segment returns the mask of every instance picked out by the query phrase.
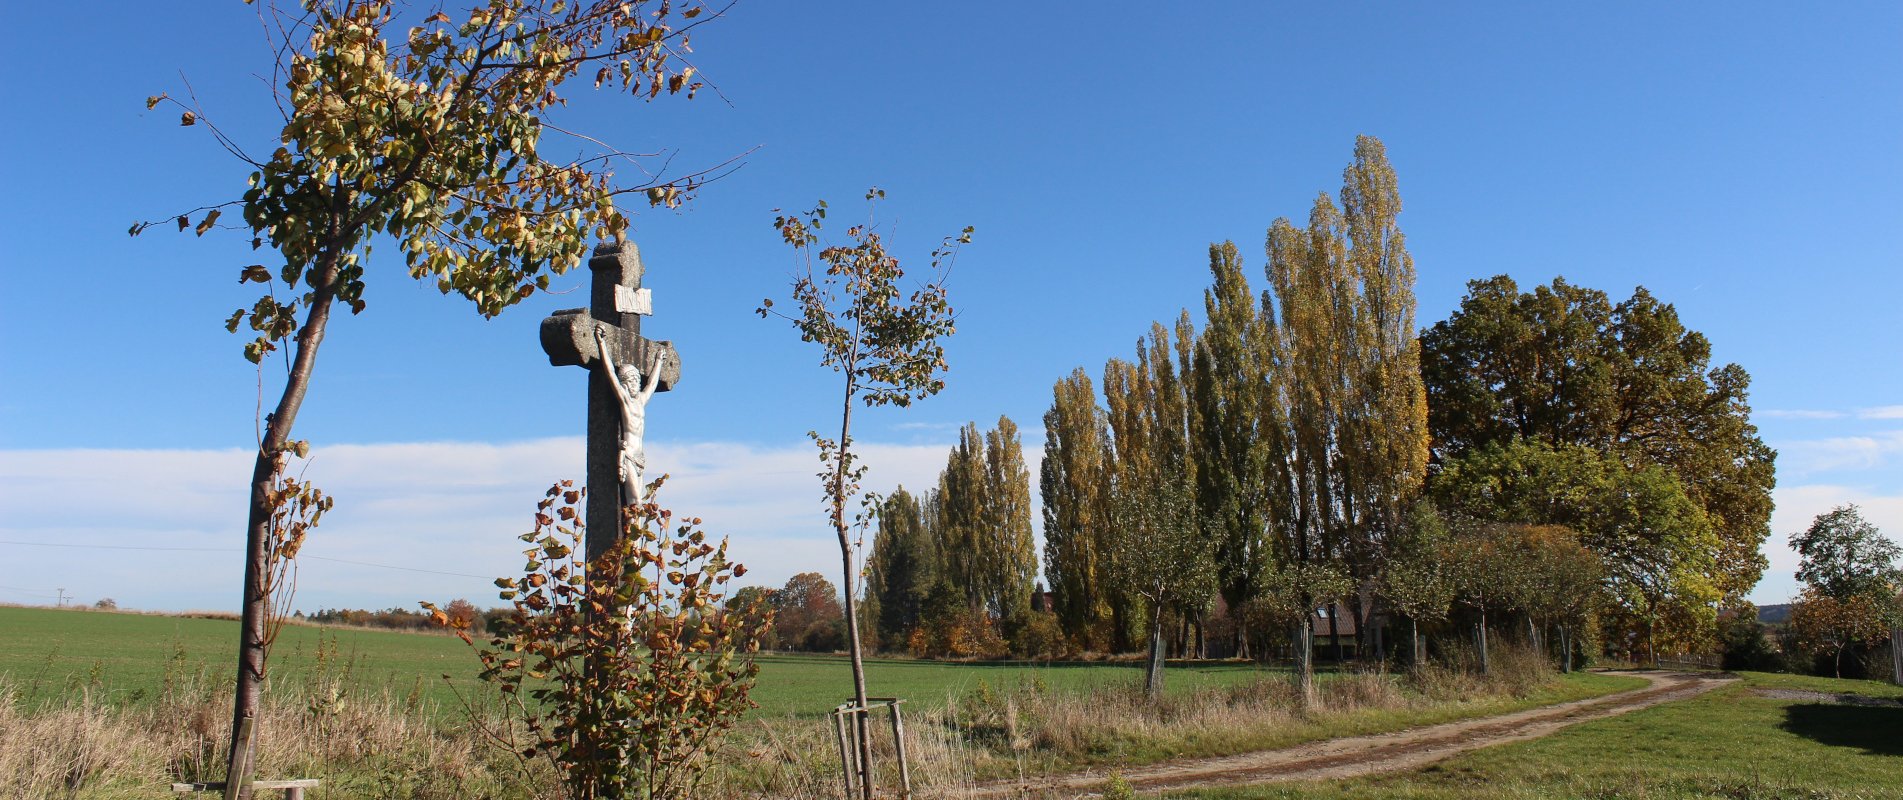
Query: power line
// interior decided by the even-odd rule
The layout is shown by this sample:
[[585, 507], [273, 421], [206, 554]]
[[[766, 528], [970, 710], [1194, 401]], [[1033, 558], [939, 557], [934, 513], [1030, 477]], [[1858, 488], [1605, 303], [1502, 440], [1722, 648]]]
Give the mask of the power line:
[[237, 552], [237, 548], [164, 547], [59, 543], [0, 540], [0, 544], [27, 546], [80, 549], [94, 549], [156, 551], [224, 552]]
[[0, 590], [5, 590], [17, 593], [40, 597], [54, 597], [57, 595], [42, 592], [37, 590], [28, 589], [20, 587], [0, 586]]

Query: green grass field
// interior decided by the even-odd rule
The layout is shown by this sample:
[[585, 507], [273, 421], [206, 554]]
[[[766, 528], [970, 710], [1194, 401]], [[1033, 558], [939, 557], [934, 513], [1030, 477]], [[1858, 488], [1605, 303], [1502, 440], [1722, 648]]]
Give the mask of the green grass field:
[[1903, 798], [1903, 708], [1844, 705], [1759, 696], [1759, 689], [1792, 689], [1903, 698], [1903, 687], [1875, 682], [1747, 673], [1739, 683], [1696, 698], [1571, 727], [1539, 740], [1484, 749], [1413, 773], [1348, 782], [1298, 784], [1168, 795], [1207, 800], [1461, 800], [1480, 796], [1495, 800], [1623, 799], [1648, 800], [1868, 800]]
[[[139, 703], [158, 695], [169, 680], [227, 681], [235, 665], [236, 621], [36, 608], [0, 607], [0, 679], [10, 684], [29, 706], [58, 701], [86, 689], [112, 703]], [[415, 692], [443, 713], [461, 713], [452, 686], [466, 694], [481, 691], [474, 654], [460, 640], [444, 635], [359, 629], [286, 625], [272, 655], [273, 682], [307, 681], [326, 676], [347, 676], [350, 686], [403, 698]], [[875, 659], [867, 661], [869, 690], [876, 696], [897, 696], [925, 706], [943, 706], [947, 697], [974, 690], [981, 680], [994, 689], [1009, 689], [1034, 680], [1063, 691], [1132, 684], [1140, 677], [1133, 664], [983, 664]], [[755, 714], [817, 716], [845, 699], [851, 690], [849, 669], [843, 656], [763, 655], [754, 699], [761, 705]], [[1171, 691], [1248, 682], [1275, 672], [1249, 664], [1171, 666], [1167, 676]]]

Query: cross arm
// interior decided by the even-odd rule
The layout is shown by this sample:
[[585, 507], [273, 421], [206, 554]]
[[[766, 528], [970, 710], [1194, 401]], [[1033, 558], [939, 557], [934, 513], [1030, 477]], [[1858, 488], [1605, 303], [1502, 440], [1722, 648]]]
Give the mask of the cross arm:
[[557, 312], [543, 320], [540, 329], [541, 342], [552, 366], [581, 366], [593, 369], [602, 359], [596, 336], [597, 330], [610, 351], [608, 355], [615, 363], [630, 365], [645, 372], [658, 353], [666, 353], [666, 358], [658, 376], [657, 391], [669, 391], [680, 380], [680, 358], [670, 341], [648, 340], [627, 330], [593, 318], [581, 308]]

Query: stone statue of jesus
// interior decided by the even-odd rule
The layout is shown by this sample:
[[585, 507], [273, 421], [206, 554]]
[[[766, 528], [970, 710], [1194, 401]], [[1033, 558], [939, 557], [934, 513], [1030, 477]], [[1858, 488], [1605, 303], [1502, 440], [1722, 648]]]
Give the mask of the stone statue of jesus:
[[643, 478], [645, 459], [643, 444], [645, 425], [645, 406], [657, 390], [666, 357], [665, 351], [657, 348], [646, 374], [632, 365], [615, 363], [600, 328], [596, 328], [594, 334], [601, 358], [602, 365], [619, 401], [622, 417], [620, 444], [619, 471], [622, 504], [645, 503], [645, 484]]

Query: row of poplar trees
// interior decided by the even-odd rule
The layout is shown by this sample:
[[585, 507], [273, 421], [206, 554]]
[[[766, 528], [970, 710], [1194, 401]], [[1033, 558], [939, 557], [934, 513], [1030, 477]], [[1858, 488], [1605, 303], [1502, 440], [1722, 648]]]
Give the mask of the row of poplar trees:
[[1766, 567], [1758, 547], [1768, 534], [1775, 458], [1749, 421], [1748, 376], [1737, 364], [1712, 367], [1710, 343], [1643, 288], [1622, 302], [1561, 280], [1523, 292], [1506, 276], [1473, 281], [1455, 314], [1423, 331], [1415, 326], [1414, 267], [1397, 221], [1402, 200], [1380, 141], [1362, 136], [1337, 197], [1318, 196], [1305, 226], [1277, 219], [1265, 237], [1267, 291], [1255, 293], [1234, 244], [1212, 245], [1201, 331], [1184, 311], [1171, 329], [1154, 323], [1130, 360], [1111, 359], [1097, 387], [1081, 368], [1055, 385], [1040, 476], [1045, 534], [1044, 573], [1059, 628], [1081, 650], [1124, 651], [1148, 645], [1151, 691], [1160, 689], [1165, 617], [1197, 622], [1221, 600], [1238, 655], [1285, 635], [1306, 689], [1319, 607], [1351, 613], [1360, 656], [1382, 654], [1375, 612], [1410, 623], [1411, 658], [1421, 658], [1420, 625], [1467, 621], [1484, 671], [1490, 610], [1524, 623], [1525, 641], [1548, 650], [1553, 630], [1569, 666], [1584, 627], [1602, 648], [1645, 658], [1711, 643], [1717, 606], [1743, 598]]
[[[1308, 691], [1316, 609], [1334, 607], [1354, 616], [1358, 656], [1382, 653], [1375, 613], [1410, 623], [1410, 656], [1419, 662], [1422, 627], [1467, 622], [1484, 670], [1487, 626], [1523, 620], [1526, 640], [1539, 647], [1556, 630], [1568, 665], [1584, 628], [1604, 647], [1650, 657], [1662, 641], [1681, 649], [1713, 636], [1716, 606], [1750, 591], [1766, 565], [1757, 549], [1768, 532], [1774, 456], [1749, 422], [1748, 375], [1734, 363], [1711, 369], [1709, 343], [1642, 288], [1623, 303], [1561, 280], [1523, 292], [1506, 276], [1473, 281], [1457, 312], [1423, 331], [1415, 326], [1415, 270], [1398, 223], [1401, 199], [1381, 142], [1361, 136], [1338, 196], [1318, 195], [1305, 226], [1277, 219], [1265, 238], [1267, 291], [1253, 290], [1234, 244], [1212, 245], [1202, 330], [1183, 312], [1172, 327], [1154, 323], [1129, 359], [1110, 359], [1097, 384], [1081, 367], [1055, 384], [1040, 471], [1048, 609], [1030, 607], [1035, 568], [1017, 428], [1006, 419], [988, 436], [967, 427], [936, 490], [921, 503], [902, 493], [889, 499], [869, 567], [868, 602], [877, 605], [886, 642], [953, 639], [997, 621], [1011, 650], [1030, 655], [1052, 637], [1066, 650], [1150, 653], [1149, 689], [1160, 692], [1165, 637], [1223, 607], [1236, 654], [1285, 641]], [[983, 654], [985, 647], [913, 647], [913, 652]]]
[[970, 423], [961, 430], [936, 487], [919, 498], [901, 487], [880, 502], [878, 529], [866, 569], [866, 598], [861, 609], [862, 627], [874, 633], [879, 649], [920, 655], [997, 657], [1008, 654], [1043, 656], [1052, 654], [1056, 629], [1033, 611], [1037, 559], [1029, 475], [1017, 424], [1002, 416], [994, 429], [983, 432]]
[[1185, 310], [1172, 330], [1155, 323], [1132, 360], [1112, 359], [1103, 370], [1101, 407], [1089, 376], [1080, 368], [1055, 386], [1040, 477], [1046, 533], [1045, 573], [1060, 626], [1089, 649], [1117, 649], [1129, 615], [1137, 612], [1151, 652], [1150, 689], [1159, 690], [1165, 612], [1206, 608], [1215, 594], [1237, 611], [1251, 602], [1289, 624], [1300, 675], [1309, 674], [1310, 612], [1375, 574], [1387, 543], [1404, 524], [1427, 471], [1427, 411], [1414, 318], [1414, 267], [1396, 221], [1401, 201], [1380, 141], [1361, 137], [1338, 202], [1321, 194], [1303, 228], [1281, 218], [1267, 232], [1268, 293], [1254, 294], [1232, 242], [1210, 247], [1213, 284], [1205, 293], [1206, 326], [1198, 333]]

